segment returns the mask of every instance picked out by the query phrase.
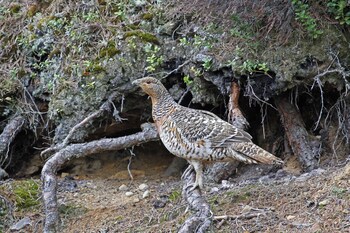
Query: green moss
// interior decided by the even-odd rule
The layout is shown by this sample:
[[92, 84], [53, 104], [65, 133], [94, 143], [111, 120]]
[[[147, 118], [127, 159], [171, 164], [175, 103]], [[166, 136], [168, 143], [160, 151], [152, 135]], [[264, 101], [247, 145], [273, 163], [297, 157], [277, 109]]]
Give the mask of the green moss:
[[148, 13], [144, 13], [141, 17], [143, 20], [150, 21], [152, 20], [154, 16], [152, 15], [154, 14]]
[[169, 200], [172, 202], [174, 202], [178, 200], [181, 196], [181, 192], [177, 190], [176, 190], [172, 191], [172, 192], [169, 196]]
[[107, 57], [108, 58], [112, 57], [118, 54], [120, 54], [121, 51], [120, 50], [116, 48], [116, 45], [114, 41], [109, 41], [105, 47], [100, 50], [99, 54], [99, 58]]
[[135, 30], [131, 31], [125, 32], [124, 37], [124, 39], [134, 36], [140, 38], [143, 42], [147, 42], [159, 45], [160, 44], [158, 38], [154, 35], [153, 34], [144, 32], [140, 30]]
[[57, 48], [54, 49], [49, 53], [48, 58], [50, 59], [56, 55], [60, 54], [61, 51]]
[[10, 6], [10, 9], [9, 7], [10, 12], [14, 14], [19, 13], [19, 12], [21, 8], [22, 7], [18, 4], [14, 3]]
[[27, 16], [29, 17], [33, 17], [38, 11], [39, 10], [37, 5], [35, 4], [31, 5], [30, 5], [27, 11]]
[[25, 181], [21, 181], [17, 183], [14, 184], [14, 188], [13, 193], [14, 191], [15, 197], [16, 207], [19, 209], [25, 209], [38, 206], [40, 203], [40, 186], [38, 181], [31, 180], [27, 180]]
[[140, 28], [139, 24], [131, 24], [127, 25], [127, 28], [132, 30], [136, 30], [140, 29]]

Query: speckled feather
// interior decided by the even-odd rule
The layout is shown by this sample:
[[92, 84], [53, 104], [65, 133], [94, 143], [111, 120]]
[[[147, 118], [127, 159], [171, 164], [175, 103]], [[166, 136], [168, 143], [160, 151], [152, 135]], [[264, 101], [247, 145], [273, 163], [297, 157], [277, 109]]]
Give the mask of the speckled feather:
[[[247, 163], [283, 164], [283, 161], [251, 142], [252, 137], [246, 132], [237, 128], [208, 111], [191, 109], [177, 104], [170, 95], [162, 84], [158, 80], [151, 77], [146, 77], [133, 82], [140, 86], [145, 92], [151, 96], [152, 102], [152, 114], [158, 130], [161, 140], [167, 149], [174, 155], [187, 159], [196, 169], [197, 175], [201, 176], [202, 162], [209, 161], [227, 161], [238, 160]], [[196, 186], [197, 182], [201, 182], [196, 180]]]

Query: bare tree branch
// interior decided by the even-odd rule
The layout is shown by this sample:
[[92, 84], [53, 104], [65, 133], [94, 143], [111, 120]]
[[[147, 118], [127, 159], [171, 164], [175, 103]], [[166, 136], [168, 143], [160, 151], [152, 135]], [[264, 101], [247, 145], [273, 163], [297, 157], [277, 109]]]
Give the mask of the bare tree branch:
[[102, 153], [102, 152], [119, 150], [143, 143], [155, 140], [158, 140], [158, 134], [154, 126], [149, 124], [142, 124], [142, 132], [126, 136], [113, 139], [103, 139], [86, 143], [83, 143], [70, 145], [59, 151], [46, 162], [43, 168], [41, 177], [43, 184], [43, 199], [45, 211], [45, 217], [44, 232], [58, 232], [59, 224], [59, 218], [57, 202], [57, 179], [56, 174], [59, 169], [69, 160], [93, 154]]

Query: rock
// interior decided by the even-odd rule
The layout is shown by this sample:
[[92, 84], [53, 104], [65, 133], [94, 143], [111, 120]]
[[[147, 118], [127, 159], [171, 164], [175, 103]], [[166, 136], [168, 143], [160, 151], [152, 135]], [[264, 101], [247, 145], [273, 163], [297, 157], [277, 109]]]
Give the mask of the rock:
[[2, 180], [7, 177], [8, 177], [8, 174], [4, 169], [0, 168], [0, 180]]
[[160, 199], [155, 200], [153, 203], [153, 207], [156, 209], [160, 208], [164, 208], [166, 205], [169, 199], [169, 196], [165, 195], [163, 195], [158, 198]]
[[217, 187], [213, 187], [210, 189], [210, 193], [217, 193], [219, 190], [219, 188]]
[[31, 225], [31, 221], [29, 217], [26, 217], [20, 220], [12, 226], [11, 226], [10, 230], [13, 231], [18, 231], [22, 229], [28, 225]]
[[227, 189], [231, 188], [231, 185], [229, 181], [227, 180], [222, 180], [221, 183], [222, 183], [222, 187], [223, 189]]
[[143, 193], [142, 198], [144, 199], [150, 196], [150, 192], [151, 191], [147, 190]]
[[291, 220], [295, 218], [297, 216], [289, 215], [286, 217], [287, 220]]
[[136, 198], [132, 200], [135, 204], [136, 203], [140, 202], [140, 199], [138, 198]]
[[147, 190], [149, 186], [146, 184], [144, 183], [139, 185], [139, 190], [143, 191]]
[[65, 177], [69, 176], [69, 173], [63, 172], [61, 174], [61, 178], [65, 178]]
[[319, 206], [325, 206], [329, 204], [329, 200], [327, 199], [324, 200], [320, 202], [319, 201]]
[[129, 192], [131, 191], [125, 193], [125, 194], [127, 197], [131, 197], [133, 194], [133, 192]]
[[164, 202], [161, 200], [157, 200], [153, 202], [153, 207], [156, 209], [160, 208], [164, 208], [166, 206], [166, 202]]
[[123, 184], [117, 189], [120, 191], [126, 191], [130, 189], [124, 184]]

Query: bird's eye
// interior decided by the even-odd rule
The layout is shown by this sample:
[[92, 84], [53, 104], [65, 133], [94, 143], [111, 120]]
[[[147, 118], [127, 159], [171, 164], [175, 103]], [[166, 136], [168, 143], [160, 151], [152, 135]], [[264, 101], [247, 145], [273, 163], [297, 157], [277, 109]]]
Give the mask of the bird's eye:
[[147, 81], [146, 84], [151, 84], [151, 81]]

